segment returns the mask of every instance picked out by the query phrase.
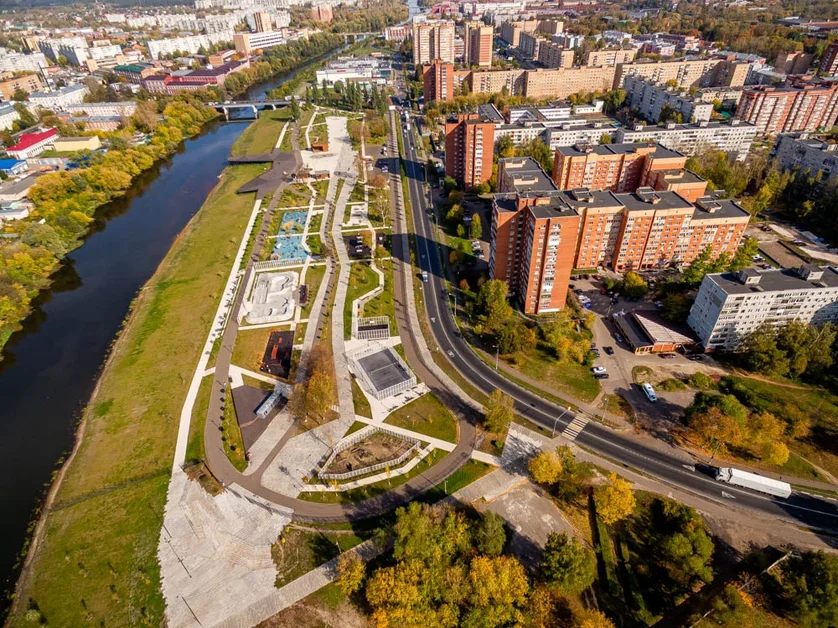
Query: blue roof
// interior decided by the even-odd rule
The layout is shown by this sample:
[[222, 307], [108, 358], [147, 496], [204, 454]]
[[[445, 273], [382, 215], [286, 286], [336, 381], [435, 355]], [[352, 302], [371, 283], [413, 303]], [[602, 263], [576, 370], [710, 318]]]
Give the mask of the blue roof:
[[18, 164], [22, 164], [26, 162], [24, 160], [8, 159], [0, 159], [0, 169], [11, 169]]

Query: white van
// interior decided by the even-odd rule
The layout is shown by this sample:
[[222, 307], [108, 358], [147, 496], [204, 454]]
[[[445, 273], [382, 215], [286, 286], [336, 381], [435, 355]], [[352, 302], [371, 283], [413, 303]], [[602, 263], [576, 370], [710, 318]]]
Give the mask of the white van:
[[651, 402], [656, 402], [657, 398], [656, 394], [652, 386], [648, 383], [644, 383], [641, 387], [648, 400]]

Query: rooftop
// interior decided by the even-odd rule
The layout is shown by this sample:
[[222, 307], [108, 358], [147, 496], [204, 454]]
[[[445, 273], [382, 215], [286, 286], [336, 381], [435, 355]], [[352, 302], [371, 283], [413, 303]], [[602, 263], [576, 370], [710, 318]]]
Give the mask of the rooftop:
[[87, 91], [87, 87], [83, 84], [72, 84], [64, 87], [55, 89], [49, 92], [39, 91], [33, 92], [29, 94], [29, 100], [40, 98], [49, 98], [54, 97], [57, 95], [61, 95], [70, 94], [79, 91]]
[[709, 220], [721, 218], [737, 218], [748, 217], [751, 215], [734, 200], [728, 199], [718, 199], [712, 196], [706, 196], [698, 199], [695, 204], [695, 210], [692, 217], [692, 221], [701, 220]]
[[504, 185], [507, 191], [526, 195], [534, 192], [539, 193], [546, 193], [557, 191], [555, 184], [536, 161], [530, 157], [499, 158], [499, 171], [503, 163]]
[[16, 195], [27, 190], [33, 186], [37, 178], [37, 175], [32, 174], [16, 181], [8, 181], [0, 185], [0, 195]]
[[561, 147], [557, 149], [563, 156], [574, 157], [592, 153], [598, 155], [604, 156], [624, 154], [634, 154], [642, 151], [647, 154], [651, 154], [655, 158], [670, 158], [685, 157], [680, 152], [669, 149], [659, 144], [650, 142], [651, 143], [641, 143], [601, 144], [597, 145], [585, 144], [578, 144], [573, 146]]
[[791, 268], [756, 271], [752, 269], [750, 273], [739, 273], [731, 272], [707, 275], [707, 280], [711, 281], [717, 285], [726, 293], [731, 295], [800, 290], [809, 290], [821, 288], [838, 288], [838, 270], [834, 267], [823, 268], [810, 266], [805, 266], [801, 269]]
[[561, 192], [561, 198], [567, 205], [578, 210], [585, 207], [602, 208], [612, 207], [622, 209], [622, 204], [608, 191], [593, 191], [586, 188], [579, 188]]
[[693, 208], [692, 204], [673, 191], [657, 191], [650, 188], [644, 188], [642, 187], [631, 193], [612, 193], [615, 199], [622, 204], [630, 211], [681, 209]]
[[43, 141], [57, 136], [57, 132], [55, 128], [51, 128], [41, 132], [22, 134], [18, 139], [17, 143], [11, 146], [6, 149], [7, 152], [18, 151], [24, 150], [33, 146]]

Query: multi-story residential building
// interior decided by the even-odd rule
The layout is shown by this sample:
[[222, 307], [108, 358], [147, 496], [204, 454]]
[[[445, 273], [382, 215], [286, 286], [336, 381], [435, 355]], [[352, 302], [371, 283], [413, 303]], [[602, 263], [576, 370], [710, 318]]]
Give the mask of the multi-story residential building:
[[737, 160], [745, 160], [757, 133], [755, 125], [734, 118], [729, 122], [703, 122], [696, 124], [690, 123], [678, 124], [674, 123], [658, 126], [636, 124], [630, 128], [621, 127], [614, 132], [613, 138], [616, 143], [657, 142], [670, 149], [678, 151], [688, 156], [694, 156], [706, 150], [721, 150], [734, 155]]
[[12, 128], [14, 122], [18, 120], [20, 116], [16, 108], [12, 104], [6, 103], [0, 103], [0, 131], [6, 130]]
[[558, 191], [540, 167], [530, 158], [500, 159], [498, 166], [498, 177], [500, 193], [495, 195], [493, 203], [489, 271], [492, 278], [506, 281], [512, 297], [516, 299], [522, 310], [529, 314], [541, 314], [561, 310], [564, 306], [576, 250], [579, 216], [573, 209], [561, 203]]
[[203, 48], [208, 49], [214, 44], [232, 41], [234, 38], [234, 33], [230, 30], [202, 35], [195, 35], [148, 41], [147, 46], [149, 52], [149, 56], [153, 59], [157, 59], [162, 55], [172, 54], [177, 52], [191, 54], [197, 53], [199, 49]]
[[775, 152], [775, 158], [779, 166], [785, 170], [793, 170], [808, 171], [812, 174], [820, 173], [825, 180], [838, 174], [838, 144], [820, 140], [804, 134], [783, 134], [779, 136]]
[[531, 32], [522, 31], [519, 36], [519, 42], [517, 47], [522, 55], [530, 59], [536, 59], [538, 56], [539, 47], [541, 42], [546, 41], [536, 32], [529, 33]]
[[521, 33], [534, 33], [538, 26], [538, 20], [528, 20], [524, 21], [509, 21], [505, 22], [501, 25], [500, 34], [501, 38], [512, 47], [518, 47], [520, 43], [520, 37]]
[[838, 75], [838, 41], [833, 41], [826, 49], [823, 54], [819, 67], [819, 73], [823, 76], [834, 76]]
[[331, 5], [321, 3], [311, 7], [310, 11], [310, 15], [313, 20], [323, 23], [330, 23], [333, 19], [333, 11]]
[[713, 105], [695, 97], [687, 95], [674, 88], [654, 83], [641, 77], [627, 76], [623, 85], [627, 95], [626, 100], [629, 107], [635, 112], [652, 122], [658, 122], [666, 111], [671, 115], [679, 114], [681, 118], [678, 122], [698, 122], [710, 120], [713, 112]]
[[316, 80], [318, 85], [326, 84], [331, 87], [338, 82], [346, 84], [350, 82], [363, 85], [384, 84], [391, 75], [390, 67], [388, 63], [372, 57], [350, 57], [348, 58], [340, 58], [321, 69], [316, 71]]
[[431, 62], [429, 65], [423, 66], [422, 72], [424, 101], [427, 104], [433, 101], [451, 101], [454, 97], [454, 65], [437, 59]]
[[584, 119], [575, 118], [547, 126], [541, 136], [543, 140], [554, 153], [558, 148], [580, 144], [590, 144], [595, 145], [613, 141], [614, 135], [618, 128], [617, 123], [598, 120], [589, 122]]
[[520, 69], [512, 69], [508, 70], [496, 70], [478, 71], [470, 72], [467, 82], [470, 93], [500, 93], [505, 90], [508, 94], [518, 95], [523, 94], [525, 80], [526, 70]]
[[63, 107], [64, 111], [73, 115], [106, 116], [129, 117], [136, 112], [137, 102], [133, 100], [128, 101], [108, 102], [93, 102], [67, 105]]
[[34, 73], [15, 76], [11, 73], [0, 74], [0, 93], [5, 101], [12, 100], [16, 91], [21, 90], [27, 93], [35, 92], [43, 88], [43, 84], [38, 75]]
[[555, 43], [544, 40], [539, 44], [536, 60], [547, 68], [572, 68], [575, 54], [573, 49], [567, 48], [562, 44]]
[[273, 22], [271, 16], [268, 12], [258, 11], [253, 14], [254, 26], [254, 31], [258, 33], [270, 32], [273, 31]]
[[267, 32], [247, 33], [236, 33], [232, 38], [234, 42], [236, 51], [244, 55], [250, 56], [257, 50], [270, 48], [287, 43], [287, 39], [283, 33], [279, 31], [271, 31]]
[[774, 66], [775, 71], [787, 75], [797, 75], [806, 74], [809, 70], [814, 60], [814, 55], [798, 51], [794, 52], [783, 52], [779, 53], [775, 61]]
[[664, 84], [673, 80], [676, 87], [683, 88], [695, 87], [726, 86], [736, 87], [744, 85], [751, 65], [750, 63], [720, 58], [709, 58], [705, 59], [686, 59], [673, 61], [624, 63], [618, 65], [613, 87], [623, 87], [627, 76], [645, 77], [655, 83]]
[[450, 21], [413, 21], [413, 62], [416, 67], [429, 63], [436, 58], [449, 63], [454, 63], [455, 58], [454, 45], [454, 36], [455, 32], [454, 23]]
[[612, 89], [616, 68], [607, 66], [599, 67], [590, 67], [585, 66], [562, 69], [547, 69], [525, 70], [523, 95], [534, 99], [555, 98], [565, 98], [571, 95], [583, 92], [607, 91]]
[[83, 61], [75, 57], [73, 51], [76, 50], [86, 50], [88, 46], [85, 38], [80, 36], [73, 37], [37, 39], [37, 47], [51, 62], [56, 63], [62, 54], [62, 48], [65, 52], [70, 51], [71, 57], [67, 57], [68, 62], [73, 65], [81, 65]]
[[0, 73], [5, 72], [38, 72], [49, 66], [44, 54], [40, 52], [25, 54], [10, 52], [4, 49], [0, 54]]
[[80, 104], [84, 101], [84, 97], [90, 92], [85, 84], [73, 84], [62, 88], [55, 89], [49, 92], [34, 92], [29, 95], [27, 106], [31, 109], [37, 111], [37, 109], [63, 110], [68, 105]]
[[633, 48], [622, 49], [611, 49], [593, 50], [585, 54], [584, 65], [591, 66], [616, 66], [617, 64], [630, 63], [634, 61], [637, 55], [637, 49]]
[[606, 144], [596, 145], [584, 144], [557, 148], [555, 155], [552, 177], [555, 184], [562, 190], [581, 188], [597, 190], [632, 191], [638, 188], [651, 171], [680, 169], [685, 166], [687, 156], [650, 142], [649, 144]]
[[58, 137], [57, 131], [53, 127], [40, 132], [22, 134], [17, 139], [17, 143], [5, 149], [5, 151], [10, 157], [20, 160], [25, 160], [37, 156], [51, 146]]
[[733, 273], [708, 274], [704, 277], [688, 318], [688, 323], [698, 336], [706, 351], [736, 351], [747, 335], [764, 323], [780, 326], [793, 320], [812, 325], [838, 321], [838, 270], [810, 265], [804, 265], [796, 269], [776, 269], [761, 271], [748, 269]]
[[822, 128], [829, 129], [834, 125], [838, 116], [838, 83], [799, 83], [782, 87], [767, 87], [761, 86], [744, 89], [735, 117], [755, 125], [759, 133], [772, 134], [784, 132], [815, 131]]
[[492, 62], [492, 52], [493, 46], [494, 30], [492, 26], [487, 26], [479, 22], [466, 22], [464, 29], [464, 65], [469, 66], [490, 67]]
[[494, 134], [495, 122], [487, 121], [478, 114], [462, 114], [445, 123], [445, 142], [446, 152], [445, 159], [446, 175], [453, 177], [458, 183], [469, 190], [489, 180], [492, 174], [494, 143]]

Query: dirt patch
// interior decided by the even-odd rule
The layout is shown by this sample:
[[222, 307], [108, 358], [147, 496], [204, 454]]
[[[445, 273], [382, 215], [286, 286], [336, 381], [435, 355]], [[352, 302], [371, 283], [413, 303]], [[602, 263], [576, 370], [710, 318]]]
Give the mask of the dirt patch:
[[411, 447], [412, 443], [392, 434], [378, 431], [339, 452], [324, 471], [328, 473], [343, 473], [364, 468], [398, 458]]
[[286, 609], [280, 613], [259, 624], [257, 628], [284, 628], [291, 626], [298, 628], [364, 628], [371, 625], [365, 617], [350, 603], [345, 600], [333, 608], [327, 608], [313, 602], [309, 604], [308, 599], [300, 602]]

